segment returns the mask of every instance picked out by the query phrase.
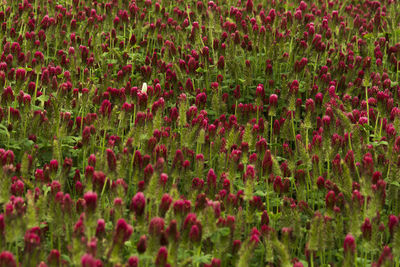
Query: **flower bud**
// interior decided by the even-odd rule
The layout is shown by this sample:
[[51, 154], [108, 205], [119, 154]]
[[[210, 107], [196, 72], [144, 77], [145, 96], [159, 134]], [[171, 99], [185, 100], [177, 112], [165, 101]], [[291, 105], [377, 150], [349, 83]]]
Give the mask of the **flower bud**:
[[96, 237], [100, 239], [105, 236], [106, 231], [105, 227], [105, 223], [104, 219], [99, 219], [97, 222], [96, 233]]
[[169, 194], [165, 193], [162, 197], [161, 199], [161, 203], [160, 204], [159, 209], [161, 216], [164, 216], [168, 210], [171, 204], [173, 199], [172, 198]]
[[156, 257], [155, 264], [157, 266], [164, 267], [166, 265], [167, 261], [168, 251], [166, 247], [164, 246], [159, 249], [159, 250]]
[[365, 220], [361, 227], [362, 234], [363, 236], [366, 240], [370, 240], [371, 238], [372, 231], [372, 227], [371, 222], [369, 218], [365, 218]]
[[138, 217], [142, 216], [145, 210], [146, 203], [146, 199], [143, 193], [142, 192], [138, 192], [132, 199], [130, 206], [130, 210], [135, 212], [135, 215]]
[[398, 227], [399, 223], [399, 218], [393, 214], [389, 216], [388, 223], [389, 230], [391, 235], [393, 234], [395, 229]]
[[122, 244], [129, 239], [131, 235], [133, 232], [133, 228], [131, 225], [127, 224], [125, 220], [122, 218], [118, 220], [115, 231], [114, 242], [116, 242]]
[[100, 259], [96, 259], [90, 254], [84, 254], [81, 259], [81, 266], [84, 267], [91, 267], [102, 266], [102, 263]]
[[137, 251], [141, 254], [142, 254], [146, 251], [147, 245], [147, 239], [146, 235], [142, 235], [139, 240], [137, 244]]
[[356, 244], [354, 236], [350, 234], [349, 234], [345, 237], [343, 247], [344, 249], [344, 253], [347, 254], [347, 253], [354, 254], [356, 249]]
[[87, 192], [86, 194], [85, 192], [84, 198], [86, 205], [86, 209], [88, 212], [89, 213], [94, 213], [97, 207], [97, 193], [93, 192]]
[[156, 218], [152, 218], [149, 224], [149, 234], [154, 237], [156, 237], [160, 235], [164, 230], [164, 219], [159, 217], [154, 217]]
[[327, 208], [333, 209], [334, 205], [335, 205], [336, 199], [335, 192], [333, 190], [329, 191], [326, 195], [326, 196], [325, 200]]
[[61, 262], [61, 255], [59, 251], [55, 249], [51, 250], [49, 255], [47, 259], [49, 266], [60, 266]]
[[264, 210], [261, 216], [261, 225], [268, 225], [269, 223], [269, 219], [268, 212], [265, 210]]
[[0, 253], [0, 266], [3, 267], [17, 267], [17, 266], [14, 255], [10, 252], [8, 251], [4, 251]]
[[137, 256], [133, 256], [129, 258], [127, 263], [126, 267], [138, 267], [139, 265], [139, 258]]
[[110, 171], [115, 171], [116, 169], [116, 157], [114, 151], [110, 149], [107, 149], [106, 151], [108, 167]]
[[201, 241], [201, 232], [198, 226], [197, 225], [193, 225], [190, 230], [189, 235], [189, 240], [194, 243], [197, 243]]

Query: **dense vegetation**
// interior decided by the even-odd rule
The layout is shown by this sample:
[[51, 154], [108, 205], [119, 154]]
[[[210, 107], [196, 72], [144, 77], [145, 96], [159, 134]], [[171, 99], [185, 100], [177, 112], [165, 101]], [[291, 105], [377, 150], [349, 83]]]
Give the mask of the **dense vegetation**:
[[0, 6], [0, 166], [0, 266], [213, 266], [400, 266], [400, 90], [399, 79], [400, 57], [399, 2], [394, 0], [376, 1], [223, 0], [217, 1], [115, 0], [108, 2], [86, 0], [3, 0]]

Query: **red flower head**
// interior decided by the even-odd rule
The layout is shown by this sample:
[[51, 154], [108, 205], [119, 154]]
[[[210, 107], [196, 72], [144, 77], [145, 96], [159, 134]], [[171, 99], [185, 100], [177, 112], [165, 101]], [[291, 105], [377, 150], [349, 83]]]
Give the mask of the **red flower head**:
[[172, 197], [168, 194], [166, 193], [162, 196], [160, 206], [159, 208], [161, 216], [164, 216], [165, 214], [168, 210], [172, 202]]
[[40, 231], [36, 231], [36, 229], [34, 228], [32, 229], [27, 231], [24, 238], [25, 244], [25, 252], [28, 253], [32, 253], [35, 249], [39, 248], [40, 244], [40, 235], [39, 237]]
[[192, 225], [192, 226], [189, 233], [189, 240], [194, 243], [197, 243], [201, 241], [201, 231], [199, 227], [195, 224], [196, 225]]
[[372, 227], [371, 222], [369, 218], [365, 218], [365, 220], [361, 227], [361, 229], [363, 236], [366, 240], [370, 240], [371, 238], [372, 231]]
[[105, 227], [105, 223], [104, 219], [99, 219], [97, 222], [96, 233], [96, 237], [100, 239], [101, 238], [105, 235], [106, 231]]
[[271, 94], [269, 98], [269, 104], [274, 107], [276, 107], [278, 100], [278, 96], [275, 94]]
[[47, 259], [49, 266], [60, 266], [61, 262], [61, 255], [59, 251], [55, 249], [51, 250], [49, 255]]
[[140, 216], [142, 216], [145, 210], [146, 200], [146, 199], [143, 193], [142, 192], [138, 192], [132, 199], [130, 206], [130, 209], [135, 212], [135, 215], [139, 217]]
[[261, 216], [261, 225], [268, 225], [269, 223], [269, 218], [268, 214], [266, 210], [264, 210]]
[[218, 59], [217, 65], [218, 69], [222, 70], [223, 68], [224, 70], [225, 64], [224, 56], [220, 56], [219, 61]]
[[127, 263], [127, 267], [138, 267], [139, 265], [139, 258], [137, 256], [133, 256], [129, 258]]
[[146, 235], [142, 235], [139, 240], [137, 244], [137, 251], [141, 254], [145, 252], [147, 248], [147, 239]]
[[389, 230], [391, 235], [393, 234], [394, 230], [398, 227], [399, 223], [399, 218], [393, 214], [389, 216], [388, 223]]
[[331, 190], [332, 191], [330, 191], [326, 194], [326, 198], [325, 199], [326, 205], [327, 207], [332, 209], [334, 207], [336, 200], [335, 192]]
[[166, 230], [167, 235], [169, 239], [173, 241], [177, 241], [179, 239], [180, 235], [180, 234], [177, 228], [177, 224], [176, 220], [171, 220], [170, 224], [169, 225]]
[[350, 234], [349, 234], [345, 237], [343, 246], [344, 250], [345, 253], [349, 253], [354, 254], [356, 249], [356, 244], [354, 236]]
[[168, 254], [168, 251], [166, 247], [164, 246], [159, 249], [159, 250], [156, 257], [155, 263], [157, 267], [159, 266], [162, 267], [166, 266]]
[[4, 251], [0, 253], [0, 267], [17, 267], [17, 266], [14, 255], [10, 252], [8, 251]]
[[125, 220], [122, 218], [118, 220], [115, 231], [114, 242], [121, 244], [128, 240], [133, 232], [133, 228], [131, 225], [127, 224]]
[[110, 149], [107, 149], [106, 151], [108, 167], [110, 171], [115, 171], [116, 169], [117, 164], [116, 163], [116, 157], [114, 151]]
[[161, 235], [161, 234], [164, 230], [164, 219], [159, 217], [154, 217], [156, 218], [152, 218], [149, 225], [149, 234], [154, 237]]
[[98, 196], [97, 198], [97, 193], [93, 192], [87, 192], [86, 194], [85, 192], [84, 198], [86, 205], [86, 210], [90, 213], [94, 213], [97, 207], [97, 202]]
[[84, 267], [97, 267], [102, 266], [102, 263], [100, 259], [96, 259], [90, 254], [84, 254], [81, 259], [81, 266]]

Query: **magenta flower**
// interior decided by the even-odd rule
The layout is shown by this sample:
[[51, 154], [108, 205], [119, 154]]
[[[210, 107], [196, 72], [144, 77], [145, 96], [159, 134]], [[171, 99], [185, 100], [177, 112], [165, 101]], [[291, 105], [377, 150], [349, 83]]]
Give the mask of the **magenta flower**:
[[139, 240], [137, 244], [137, 251], [141, 254], [145, 252], [147, 248], [147, 239], [146, 235], [142, 235]]
[[107, 161], [109, 170], [111, 171], [115, 171], [117, 166], [117, 162], [115, 161], [117, 161], [114, 151], [110, 149], [106, 149]]
[[116, 229], [115, 227], [114, 241], [115, 243], [122, 244], [129, 239], [133, 232], [133, 228], [131, 225], [127, 224], [125, 220], [122, 218], [117, 221]]
[[344, 240], [343, 249], [344, 247], [344, 253], [348, 254], [346, 253], [354, 254], [356, 249], [356, 244], [354, 236], [351, 234], [347, 234], [347, 235]]
[[127, 264], [126, 263], [127, 267], [138, 267], [139, 265], [139, 258], [137, 256], [133, 256], [129, 258]]
[[148, 231], [151, 236], [156, 237], [160, 235], [164, 230], [164, 223], [165, 225], [164, 219], [159, 217], [154, 217], [156, 218], [152, 218], [149, 224], [149, 229]]
[[172, 198], [169, 194], [166, 193], [162, 196], [159, 208], [161, 216], [164, 216], [170, 207], [171, 204], [173, 199]]
[[138, 192], [132, 199], [130, 206], [130, 209], [135, 212], [135, 215], [139, 217], [142, 216], [145, 210], [146, 203], [146, 199], [143, 193], [142, 192]]
[[97, 203], [98, 199], [97, 193], [93, 192], [87, 192], [86, 194], [85, 192], [84, 199], [86, 204], [86, 208], [89, 213], [94, 213], [97, 207]]
[[96, 237], [100, 239], [106, 234], [105, 223], [104, 219], [99, 219], [97, 222], [96, 233]]
[[189, 235], [189, 240], [194, 243], [197, 243], [201, 241], [201, 232], [198, 226], [197, 225], [193, 225], [190, 230]]
[[3, 267], [17, 267], [17, 263], [16, 263], [14, 255], [10, 252], [8, 251], [4, 251], [0, 253], [0, 266]]
[[218, 69], [222, 70], [223, 68], [224, 70], [225, 64], [225, 60], [224, 56], [220, 56], [218, 61], [217, 64]]
[[61, 263], [61, 255], [59, 251], [55, 249], [51, 250], [49, 255], [47, 259], [49, 266], [59, 266]]
[[364, 222], [361, 227], [361, 229], [363, 236], [366, 240], [370, 240], [371, 238], [372, 230], [372, 226], [371, 222], [369, 218], [365, 218]]
[[81, 266], [84, 267], [95, 267], [102, 266], [102, 261], [99, 259], [94, 258], [91, 254], [84, 254], [81, 259]]
[[389, 216], [388, 221], [388, 225], [391, 236], [393, 234], [395, 229], [398, 228], [399, 222], [399, 218], [396, 216], [392, 214], [390, 215]]
[[160, 248], [157, 254], [155, 261], [156, 266], [164, 267], [165, 266], [167, 262], [168, 252], [167, 248], [164, 246]]

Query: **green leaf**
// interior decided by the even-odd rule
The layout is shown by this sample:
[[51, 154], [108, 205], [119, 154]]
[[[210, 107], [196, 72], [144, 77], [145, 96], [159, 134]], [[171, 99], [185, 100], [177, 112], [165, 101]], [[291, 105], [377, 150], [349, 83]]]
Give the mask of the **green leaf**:
[[260, 190], [257, 190], [254, 194], [257, 196], [266, 196], [267, 194], [268, 193]]
[[197, 69], [196, 68], [196, 72], [201, 73], [205, 73], [206, 71], [206, 70], [200, 67]]
[[105, 226], [106, 230], [111, 231], [112, 231], [113, 227], [113, 225], [111, 221], [110, 221], [108, 222], [107, 222]]
[[36, 99], [40, 101], [42, 102], [44, 102], [48, 101], [49, 97], [50, 96], [45, 95], [42, 95]]
[[364, 34], [362, 37], [365, 39], [369, 39], [373, 38], [373, 34], [371, 33], [366, 33], [368, 34]]
[[20, 144], [21, 144], [24, 149], [25, 147], [25, 151], [26, 150], [31, 147], [34, 143], [33, 141], [28, 139], [23, 139], [25, 140], [21, 140]]
[[205, 254], [207, 255], [193, 256], [193, 263], [197, 263], [198, 264], [203, 263], [207, 263], [211, 261], [212, 257], [212, 255], [210, 254]]
[[61, 257], [63, 260], [69, 263], [71, 263], [71, 260], [69, 256], [65, 254], [64, 253]]
[[109, 63], [114, 64], [118, 63], [118, 60], [117, 59], [110, 59], [106, 61], [108, 62], [106, 63], [111, 64]]
[[371, 131], [375, 129], [370, 125], [368, 124], [365, 124], [363, 125], [364, 129], [368, 130], [372, 130]]
[[70, 136], [64, 136], [66, 137], [62, 137], [61, 136], [60, 141], [68, 143], [73, 144], [80, 140], [81, 138], [82, 137]]
[[223, 236], [228, 236], [230, 232], [230, 228], [228, 227], [223, 227], [219, 229], [220, 234]]
[[[281, 145], [282, 144], [274, 143], [270, 143], [269, 146], [272, 147], [280, 147]], [[278, 156], [277, 157], [278, 159]]]
[[308, 267], [308, 262], [304, 260], [300, 260], [300, 261], [303, 265], [304, 267]]
[[[284, 161], [287, 159], [279, 156], [276, 156], [276, 160], [280, 161]], [[270, 144], [270, 146], [271, 146], [271, 145]]]
[[400, 183], [397, 181], [393, 181], [391, 182], [390, 183], [390, 184], [395, 186], [400, 187]]
[[48, 192], [52, 189], [48, 186], [47, 185], [43, 185], [42, 189], [44, 193], [42, 194], [45, 196], [47, 196]]
[[132, 242], [131, 241], [127, 241], [123, 244], [128, 248], [131, 248], [132, 246]]
[[7, 127], [2, 124], [0, 124], [0, 134], [7, 135], [8, 138], [9, 136], [9, 132]]

